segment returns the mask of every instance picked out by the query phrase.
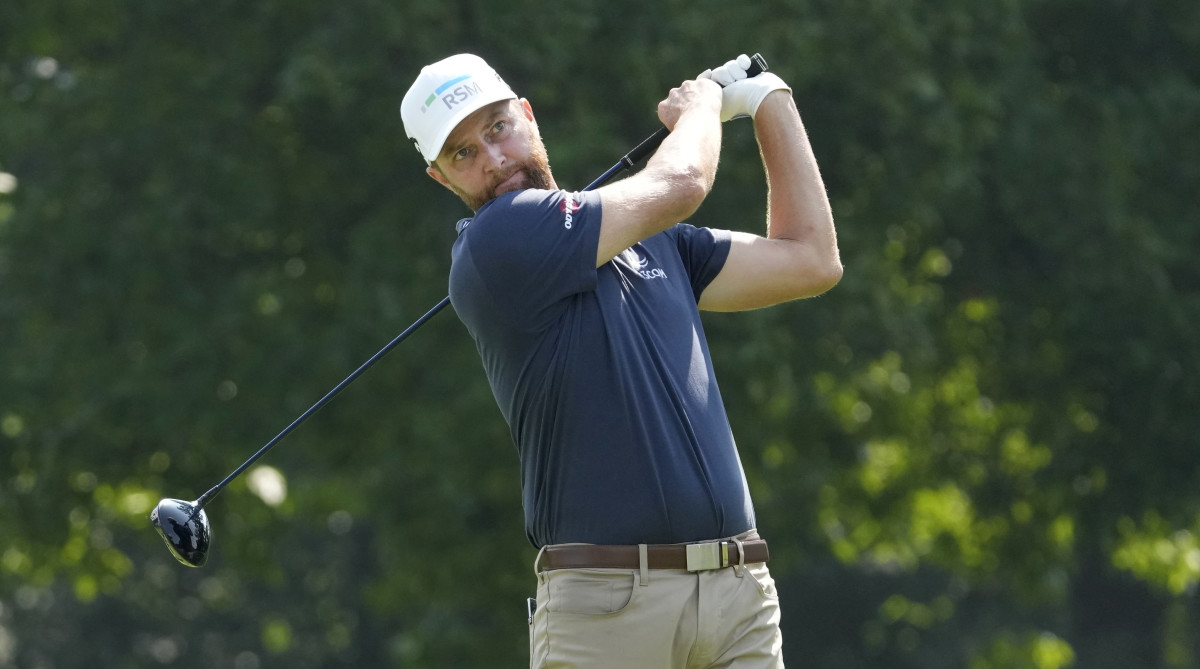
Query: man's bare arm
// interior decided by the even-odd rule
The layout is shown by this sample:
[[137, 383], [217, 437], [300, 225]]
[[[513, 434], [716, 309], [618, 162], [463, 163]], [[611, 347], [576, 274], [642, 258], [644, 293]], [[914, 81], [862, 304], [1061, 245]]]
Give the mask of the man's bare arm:
[[734, 311], [758, 308], [796, 299], [818, 295], [828, 290], [840, 280], [842, 273], [831, 209], [812, 149], [792, 97], [785, 89], [768, 94], [755, 115], [754, 122], [768, 184], [767, 232], [765, 237], [735, 231], [729, 256], [722, 270], [701, 295], [700, 308], [712, 311]]

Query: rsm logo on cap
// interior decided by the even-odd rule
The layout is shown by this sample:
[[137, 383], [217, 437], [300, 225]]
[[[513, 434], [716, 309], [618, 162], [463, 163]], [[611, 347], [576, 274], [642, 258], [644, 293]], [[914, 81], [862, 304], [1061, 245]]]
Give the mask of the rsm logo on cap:
[[481, 86], [477, 83], [466, 83], [456, 87], [455, 85], [470, 79], [471, 75], [467, 74], [452, 79], [442, 84], [426, 99], [420, 111], [424, 114], [435, 101], [439, 99], [445, 104], [447, 109], [451, 109], [456, 105], [465, 101], [472, 96], [481, 92]]

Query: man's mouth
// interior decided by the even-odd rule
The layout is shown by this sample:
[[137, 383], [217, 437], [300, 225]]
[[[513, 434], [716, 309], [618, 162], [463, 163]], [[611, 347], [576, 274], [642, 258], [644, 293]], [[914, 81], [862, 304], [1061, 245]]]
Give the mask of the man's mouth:
[[523, 171], [519, 169], [497, 184], [493, 190], [494, 196], [498, 196], [511, 191], [523, 189], [526, 181], [525, 175]]

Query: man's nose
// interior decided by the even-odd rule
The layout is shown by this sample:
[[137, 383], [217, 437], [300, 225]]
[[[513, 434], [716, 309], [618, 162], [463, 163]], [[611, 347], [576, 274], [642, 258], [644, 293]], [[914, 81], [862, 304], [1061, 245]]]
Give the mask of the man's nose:
[[487, 161], [487, 167], [492, 170], [500, 170], [506, 163], [506, 157], [501, 147], [495, 144], [487, 143], [483, 143], [483, 152]]

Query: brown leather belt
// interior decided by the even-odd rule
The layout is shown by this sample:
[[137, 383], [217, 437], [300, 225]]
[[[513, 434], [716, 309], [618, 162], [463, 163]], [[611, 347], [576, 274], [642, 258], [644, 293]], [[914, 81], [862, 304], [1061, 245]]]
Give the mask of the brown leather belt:
[[[646, 545], [647, 567], [651, 569], [673, 569], [693, 571], [701, 571], [754, 563], [765, 563], [770, 559], [766, 540], [753, 539], [740, 542], [744, 557], [740, 555], [737, 543], [731, 540], [727, 540], [686, 544], [656, 544]], [[622, 569], [640, 569], [640, 547], [635, 545], [559, 544], [546, 546], [541, 553], [538, 564], [540, 570], [605, 568]]]

